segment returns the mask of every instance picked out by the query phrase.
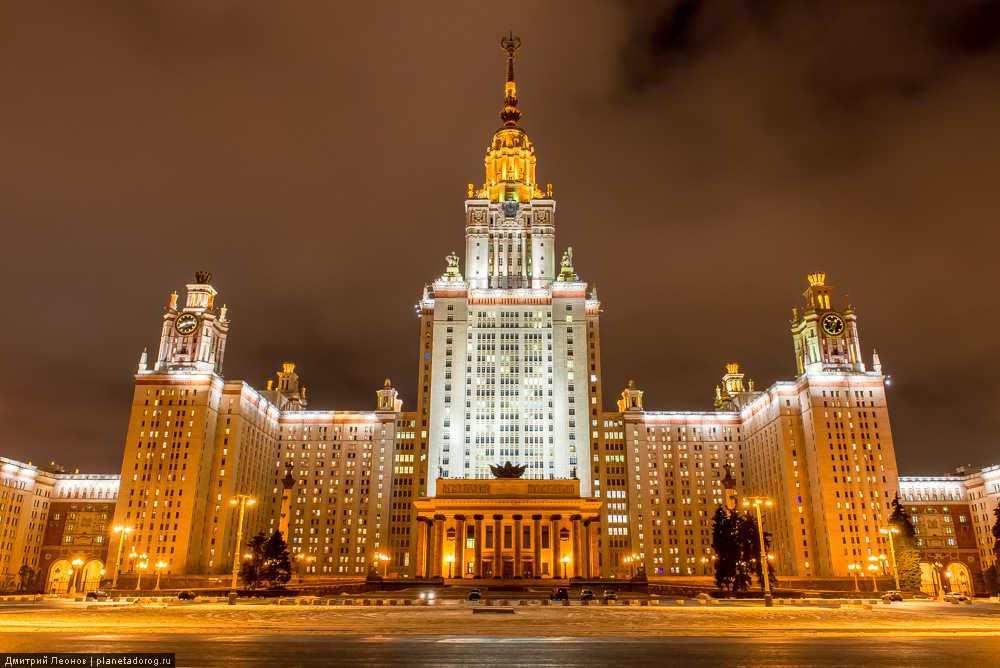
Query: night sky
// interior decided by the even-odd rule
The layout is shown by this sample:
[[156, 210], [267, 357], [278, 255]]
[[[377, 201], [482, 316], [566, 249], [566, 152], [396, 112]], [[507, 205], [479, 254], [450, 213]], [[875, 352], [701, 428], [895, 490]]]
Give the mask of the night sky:
[[504, 64], [498, 38], [510, 28], [524, 39], [516, 70], [524, 125], [537, 149], [539, 182], [555, 184], [558, 250], [572, 244], [579, 274], [600, 287], [606, 408], [630, 377], [646, 390], [647, 409], [708, 410], [725, 361], [739, 360], [761, 388], [794, 375], [789, 313], [800, 302], [807, 271], [824, 270], [835, 290], [856, 305], [866, 358], [875, 344], [893, 381], [889, 398], [900, 472], [938, 474], [963, 463], [1000, 464], [997, 442], [1000, 369], [997, 247], [1000, 154], [1000, 3], [951, 0], [936, 2], [605, 2], [472, 3], [132, 2], [5, 2], [0, 12], [0, 224], [3, 234], [4, 327], [0, 328], [4, 377], [0, 393], [0, 455], [98, 471], [118, 471], [137, 358], [145, 345], [153, 356], [168, 294], [208, 269], [232, 320], [224, 374], [261, 387], [284, 360], [296, 361], [315, 408], [371, 409], [383, 377], [392, 377], [410, 410], [415, 407], [417, 324], [413, 308], [423, 285], [442, 273], [446, 253], [463, 250], [465, 183], [482, 181], [484, 147], [499, 124]]

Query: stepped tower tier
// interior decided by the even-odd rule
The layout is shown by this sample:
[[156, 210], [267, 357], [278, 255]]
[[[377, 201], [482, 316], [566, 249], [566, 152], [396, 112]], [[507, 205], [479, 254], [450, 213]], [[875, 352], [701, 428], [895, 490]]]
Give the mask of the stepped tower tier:
[[807, 275], [808, 286], [803, 294], [804, 304], [802, 308], [793, 308], [791, 331], [794, 340], [797, 374], [844, 371], [865, 372], [865, 367], [861, 354], [857, 318], [853, 308], [846, 298], [844, 307], [839, 310], [831, 298], [832, 288], [826, 284], [826, 273], [814, 272]]
[[599, 411], [600, 370], [598, 332], [599, 303], [594, 295], [587, 299], [587, 284], [577, 274], [569, 248], [559, 264], [555, 242], [555, 203], [550, 185], [544, 192], [537, 186], [535, 149], [522, 126], [514, 69], [520, 38], [510, 34], [500, 41], [507, 63], [500, 128], [494, 132], [485, 156], [485, 180], [480, 188], [469, 183], [465, 202], [466, 226], [464, 273], [457, 254], [447, 255], [444, 273], [425, 291], [418, 308], [421, 319], [421, 388], [428, 405], [428, 494], [433, 497], [436, 478], [491, 478], [490, 465], [525, 465], [525, 478], [552, 479], [579, 477], [582, 494], [591, 495], [589, 456], [591, 427]]

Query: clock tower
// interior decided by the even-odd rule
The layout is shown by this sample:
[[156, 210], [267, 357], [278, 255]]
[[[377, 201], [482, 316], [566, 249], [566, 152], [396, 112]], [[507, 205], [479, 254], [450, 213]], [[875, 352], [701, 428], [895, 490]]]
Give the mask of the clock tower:
[[157, 373], [188, 372], [221, 374], [229, 323], [227, 319], [227, 306], [215, 309], [215, 299], [217, 292], [211, 284], [211, 274], [207, 272], [196, 272], [195, 282], [187, 285], [186, 304], [179, 308], [177, 292], [171, 293], [163, 321], [159, 350], [153, 371]]
[[857, 324], [857, 318], [851, 305], [847, 303], [841, 311], [837, 309], [831, 298], [831, 287], [826, 284], [826, 275], [822, 272], [814, 272], [807, 275], [808, 287], [803, 294], [805, 305], [801, 308], [793, 308], [791, 327], [795, 350], [797, 374], [838, 371], [843, 372], [865, 372], [865, 366], [862, 360]]

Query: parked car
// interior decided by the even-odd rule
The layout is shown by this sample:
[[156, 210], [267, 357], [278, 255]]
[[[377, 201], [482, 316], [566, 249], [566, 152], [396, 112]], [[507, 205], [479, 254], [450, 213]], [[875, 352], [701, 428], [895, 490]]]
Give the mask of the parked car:
[[435, 600], [435, 591], [423, 591], [418, 594], [420, 600], [424, 600], [428, 602]]
[[582, 589], [580, 593], [580, 601], [591, 601], [596, 598], [593, 590], [589, 589]]
[[881, 597], [883, 601], [888, 602], [899, 602], [903, 601], [903, 595], [901, 591], [897, 590], [889, 590], [884, 593]]
[[568, 589], [564, 587], [559, 587], [554, 589], [550, 595], [550, 600], [559, 601], [568, 601], [569, 599]]
[[196, 599], [197, 595], [195, 592], [188, 590], [182, 590], [177, 595], [178, 600], [184, 600], [188, 601]]
[[944, 596], [944, 601], [954, 604], [965, 603], [971, 604], [971, 600], [968, 596], [963, 593], [957, 592], [950, 592]]
[[107, 600], [109, 596], [108, 592], [100, 589], [96, 589], [86, 593], [85, 598], [86, 601], [100, 601]]
[[468, 592], [467, 600], [472, 601], [480, 601], [482, 597], [481, 589], [477, 588], [473, 588]]
[[603, 593], [603, 601], [617, 601], [618, 598], [616, 590], [605, 589]]

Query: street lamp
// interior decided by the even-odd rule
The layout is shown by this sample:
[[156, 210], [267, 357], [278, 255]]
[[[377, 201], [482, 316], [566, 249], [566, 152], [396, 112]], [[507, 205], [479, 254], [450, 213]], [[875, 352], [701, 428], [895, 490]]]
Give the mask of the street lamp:
[[570, 561], [570, 555], [565, 555], [560, 560], [562, 564], [563, 570], [563, 579], [565, 580], [567, 577], [567, 566]]
[[858, 572], [862, 569], [862, 565], [857, 563], [851, 563], [847, 565], [848, 572], [853, 576], [854, 582], [855, 592], [860, 592], [859, 584], [858, 579]]
[[162, 569], [166, 568], [168, 564], [165, 561], [161, 560], [156, 562], [155, 566], [156, 572], [156, 579], [155, 590], [158, 591], [160, 590], [160, 580]]
[[869, 563], [867, 569], [871, 575], [873, 582], [873, 592], [878, 592], [877, 581], [877, 571], [879, 570], [879, 566], [874, 562], [878, 562], [878, 557], [872, 555], [868, 557]]
[[78, 590], [77, 581], [81, 574], [81, 568], [84, 563], [83, 559], [79, 558], [72, 559], [71, 563], [74, 568], [74, 576], [72, 580], [72, 588], [74, 592]]
[[742, 506], [746, 508], [753, 506], [755, 510], [759, 536], [760, 550], [760, 557], [764, 594], [765, 606], [769, 607], [773, 605], [769, 576], [769, 559], [766, 552], [764, 532], [762, 521], [761, 508], [763, 506], [769, 508], [773, 506], [774, 502], [770, 498], [764, 497], [745, 497]]
[[117, 587], [118, 578], [120, 570], [123, 549], [126, 537], [132, 530], [132, 528], [122, 525], [118, 525], [113, 528], [113, 532], [119, 534], [119, 542], [113, 577], [111, 587], [113, 589]]
[[896, 590], [900, 590], [900, 584], [898, 568], [895, 555], [893, 535], [901, 532], [897, 527], [893, 526], [891, 527], [884, 527], [879, 529], [880, 533], [888, 536], [890, 551], [892, 568], [894, 574]]
[[68, 597], [73, 581], [75, 572], [73, 568], [69, 568], [67, 571], [67, 577], [66, 594]]
[[446, 557], [446, 561], [449, 565], [449, 579], [453, 579], [453, 568], [455, 560], [455, 554], [450, 554]]
[[245, 511], [248, 506], [252, 506], [256, 504], [256, 500], [246, 494], [239, 494], [230, 501], [230, 505], [239, 505], [239, 514], [237, 528], [236, 540], [233, 549], [233, 562], [231, 584], [231, 589], [228, 604], [235, 605], [237, 595], [236, 591], [237, 581], [240, 565], [240, 549], [242, 545], [242, 537]]
[[379, 552], [374, 555], [376, 560], [382, 562], [384, 569], [383, 577], [388, 577], [388, 569], [389, 563], [391, 559], [389, 555], [383, 552]]
[[135, 565], [138, 574], [135, 591], [141, 591], [141, 577], [143, 572], [148, 566], [148, 559], [147, 554], [143, 553], [143, 554], [138, 555], [139, 560]]

